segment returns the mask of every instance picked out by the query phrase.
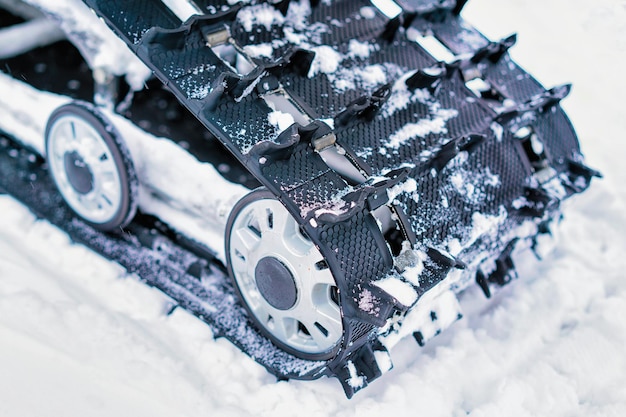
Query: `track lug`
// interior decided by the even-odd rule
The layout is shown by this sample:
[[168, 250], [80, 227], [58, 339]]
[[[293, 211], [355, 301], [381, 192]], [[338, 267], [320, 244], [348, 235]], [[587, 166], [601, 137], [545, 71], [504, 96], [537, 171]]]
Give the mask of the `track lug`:
[[476, 64], [488, 59], [493, 64], [497, 63], [508, 50], [513, 46], [514, 46], [517, 40], [517, 34], [513, 34], [506, 38], [505, 38], [498, 42], [492, 42], [476, 51], [474, 55], [470, 60], [471, 63]]
[[334, 370], [342, 386], [347, 397], [352, 398], [354, 394], [364, 388], [391, 368], [391, 362], [386, 348], [379, 341], [374, 341], [365, 344], [351, 355], [343, 364], [340, 368]]
[[417, 70], [412, 76], [407, 79], [405, 83], [410, 90], [427, 88], [433, 94], [441, 83], [441, 79], [447, 75], [447, 68], [440, 66], [435, 66], [430, 68]]
[[598, 171], [589, 167], [583, 163], [576, 161], [572, 159], [567, 160], [568, 168], [570, 174], [570, 178], [571, 186], [575, 192], [579, 193], [583, 191], [588, 187], [590, 183], [592, 178], [603, 178], [603, 175]]
[[450, 291], [445, 291], [434, 298], [429, 300], [420, 300], [414, 308], [409, 314], [413, 315], [412, 321], [420, 324], [414, 329], [413, 336], [419, 346], [424, 346], [426, 342], [443, 331], [457, 321], [462, 318], [462, 315], [459, 302], [455, 294]]
[[391, 89], [390, 85], [386, 84], [374, 91], [370, 96], [364, 95], [354, 100], [346, 106], [346, 109], [339, 113], [335, 118], [337, 124], [341, 126], [345, 126], [355, 119], [360, 118], [370, 121], [377, 115], [380, 109], [390, 96], [391, 94]]
[[453, 9], [452, 12], [453, 14], [458, 16], [461, 12], [464, 7], [468, 1], [469, 0], [457, 0], [456, 5]]
[[187, 269], [186, 273], [198, 279], [201, 279], [202, 277], [203, 270], [207, 267], [207, 262], [203, 260], [199, 259], [190, 264]]
[[531, 98], [525, 103], [510, 108], [497, 115], [494, 120], [502, 125], [506, 125], [518, 118], [520, 118], [529, 113], [545, 113], [555, 106], [559, 104], [561, 100], [568, 96], [571, 90], [571, 84], [566, 84], [552, 88]]
[[390, 43], [394, 41], [397, 32], [402, 25], [402, 13], [387, 22], [384, 30], [380, 36], [383, 40]]
[[429, 163], [430, 168], [439, 172], [453, 159], [461, 152], [466, 152], [471, 153], [479, 147], [485, 140], [487, 136], [480, 134], [470, 134], [452, 140], [445, 144], [441, 148], [434, 158]]
[[484, 273], [479, 269], [476, 274], [476, 282], [479, 286], [483, 292], [486, 298], [490, 298], [491, 296], [491, 292], [489, 287], [488, 280]]
[[517, 239], [513, 239], [507, 246], [495, 262], [496, 264], [496, 268], [489, 276], [488, 280], [500, 286], [504, 286], [517, 277], [514, 264], [511, 255], [517, 242]]

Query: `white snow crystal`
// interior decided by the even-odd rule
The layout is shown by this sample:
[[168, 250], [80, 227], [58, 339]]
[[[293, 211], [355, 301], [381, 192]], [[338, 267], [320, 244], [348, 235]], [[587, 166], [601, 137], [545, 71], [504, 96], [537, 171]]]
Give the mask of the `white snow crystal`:
[[244, 50], [250, 57], [257, 58], [264, 57], [268, 58], [272, 58], [273, 54], [274, 46], [270, 43], [263, 43], [265, 44], [249, 45], [244, 46]]
[[313, 48], [315, 56], [308, 74], [309, 79], [320, 73], [329, 74], [334, 73], [338, 68], [343, 59], [341, 54], [331, 47], [327, 45], [321, 45]]
[[[458, 37], [459, 41], [466, 44], [474, 50], [477, 50], [486, 45], [487, 41], [477, 32], [472, 28], [466, 26], [463, 30], [459, 32]], [[461, 25], [465, 27], [465, 24]]]
[[372, 19], [376, 17], [376, 12], [373, 7], [365, 6], [360, 9], [360, 13], [363, 18], [368, 19]]
[[398, 149], [409, 141], [418, 138], [423, 138], [430, 134], [443, 134], [447, 133], [446, 124], [448, 120], [458, 115], [458, 111], [454, 109], [441, 109], [434, 112], [430, 118], [422, 119], [416, 123], [408, 123], [389, 137], [389, 141], [385, 145], [385, 147], [393, 149]]
[[277, 130], [277, 134], [281, 133], [294, 124], [294, 119], [292, 115], [281, 111], [273, 111], [268, 114], [268, 121], [271, 125], [275, 126]]
[[380, 351], [376, 350], [378, 351], [374, 351], [374, 354], [376, 362], [381, 372], [385, 373], [392, 369], [393, 367], [392, 361], [389, 353], [384, 351]]
[[268, 31], [271, 30], [272, 26], [281, 25], [285, 20], [284, 16], [274, 7], [266, 3], [262, 3], [242, 8], [237, 15], [237, 19], [242, 25], [246, 31], [251, 32], [254, 26], [264, 26]]
[[393, 202], [399, 194], [406, 193], [411, 194], [411, 198], [417, 203], [419, 199], [419, 195], [417, 192], [417, 183], [414, 178], [410, 178], [405, 181], [387, 189], [387, 193], [389, 200]]
[[493, 122], [490, 126], [491, 130], [494, 132], [497, 142], [501, 142], [503, 137], [504, 129], [499, 123]]
[[412, 249], [410, 243], [405, 241], [400, 255], [395, 258], [394, 261], [396, 268], [401, 272], [404, 279], [415, 287], [420, 287], [420, 276], [424, 270], [424, 264], [428, 258], [428, 256], [425, 251]]
[[347, 364], [350, 376], [350, 377], [347, 382], [353, 389], [357, 389], [362, 388], [365, 383], [365, 379], [363, 376], [359, 376], [357, 372], [356, 368], [353, 362], [348, 360]]
[[356, 58], [365, 59], [369, 57], [371, 53], [377, 49], [375, 44], [365, 43], [367, 42], [361, 42], [355, 39], [351, 39], [348, 46], [349, 49], [348, 56], [352, 58]]
[[497, 233], [501, 224], [507, 219], [507, 213], [505, 208], [501, 206], [498, 215], [488, 215], [478, 212], [472, 213], [472, 226], [467, 238], [463, 243], [463, 247], [469, 247], [482, 236]]
[[427, 89], [415, 89], [414, 91], [410, 91], [405, 82], [416, 72], [411, 72], [406, 74], [405, 74], [394, 83], [391, 94], [387, 101], [381, 110], [382, 117], [390, 117], [397, 111], [405, 109], [412, 103], [421, 103], [432, 107], [432, 110], [435, 111], [441, 107], [434, 99]]
[[369, 290], [365, 289], [360, 293], [358, 301], [358, 305], [361, 310], [369, 313], [373, 313], [374, 307], [374, 303], [375, 299], [373, 294]]
[[352, 89], [358, 88], [370, 91], [387, 82], [387, 75], [384, 69], [386, 68], [381, 65], [376, 64], [363, 67], [342, 68], [332, 73], [327, 73], [328, 77], [336, 91], [341, 92]]
[[466, 201], [476, 204], [485, 201], [490, 194], [487, 191], [487, 187], [494, 188], [500, 186], [500, 177], [492, 173], [488, 167], [481, 171], [470, 171], [462, 167], [454, 167], [453, 160], [450, 164], [453, 172], [449, 175], [449, 181], [455, 191], [464, 197]]
[[409, 307], [417, 300], [418, 295], [411, 285], [394, 276], [391, 276], [372, 283], [393, 297], [404, 306]]

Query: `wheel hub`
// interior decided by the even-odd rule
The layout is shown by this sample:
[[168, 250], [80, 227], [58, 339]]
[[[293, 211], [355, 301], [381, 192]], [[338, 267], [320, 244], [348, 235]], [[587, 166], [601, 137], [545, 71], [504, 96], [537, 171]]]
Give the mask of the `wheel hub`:
[[255, 269], [255, 280], [260, 293], [263, 297], [270, 305], [279, 310], [287, 310], [293, 307], [297, 300], [297, 290], [294, 278], [290, 270], [280, 261], [274, 257], [265, 257], [258, 262]]
[[288, 352], [302, 358], [313, 360], [324, 360], [333, 356], [343, 336], [343, 323], [337, 295], [337, 285], [330, 269], [313, 241], [302, 233], [299, 223], [269, 191], [261, 190], [250, 193], [235, 206], [229, 220], [226, 239], [228, 268], [237, 290], [257, 327], [276, 344]]
[[79, 193], [84, 195], [93, 190], [94, 177], [92, 172], [79, 153], [75, 151], [66, 152], [64, 156], [64, 166], [68, 181], [73, 188]]

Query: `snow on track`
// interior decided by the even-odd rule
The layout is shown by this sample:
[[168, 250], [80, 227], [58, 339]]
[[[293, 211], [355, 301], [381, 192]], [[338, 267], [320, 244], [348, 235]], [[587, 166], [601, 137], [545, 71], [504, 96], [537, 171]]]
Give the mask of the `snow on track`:
[[438, 416], [626, 416], [626, 185], [624, 166], [626, 121], [622, 110], [626, 86], [620, 73], [626, 63], [626, 8], [621, 0], [547, 0], [543, 2], [470, 0], [464, 16], [494, 40], [516, 31], [521, 35], [513, 51], [514, 57], [548, 86], [572, 81], [575, 89], [563, 103], [579, 133], [588, 164], [603, 171], [605, 179], [595, 182], [587, 192], [568, 202], [556, 250], [546, 261], [518, 265], [521, 278], [486, 301], [478, 289], [467, 291], [460, 301], [466, 317], [421, 349], [411, 340], [404, 340], [391, 352], [396, 367], [348, 402], [337, 381], [326, 379], [310, 382], [278, 382], [225, 340], [214, 341], [207, 326], [179, 309], [167, 317], [168, 299], [128, 276], [121, 268], [70, 242], [63, 233], [34, 217], [11, 198], [0, 195], [0, 416], [188, 416], [211, 415], [246, 416], [352, 416], [409, 415]]

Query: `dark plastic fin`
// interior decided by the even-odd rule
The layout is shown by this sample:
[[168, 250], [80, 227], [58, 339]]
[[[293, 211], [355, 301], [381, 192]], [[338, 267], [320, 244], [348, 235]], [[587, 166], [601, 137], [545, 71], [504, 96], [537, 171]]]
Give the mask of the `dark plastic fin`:
[[364, 119], [369, 121], [373, 119], [378, 113], [391, 94], [391, 87], [389, 84], [385, 84], [377, 89], [369, 96], [364, 95], [356, 99], [347, 105], [347, 107], [335, 117], [335, 122], [340, 126], [344, 126], [348, 124], [352, 121], [358, 118]]
[[235, 85], [240, 82], [241, 78], [237, 74], [230, 72], [223, 72], [213, 84], [213, 87], [203, 100], [204, 108], [207, 111], [212, 112], [217, 108], [225, 94]]
[[438, 86], [441, 82], [441, 79], [447, 75], [447, 70], [445, 66], [436, 66], [428, 68], [422, 69], [417, 71], [404, 82], [410, 90], [427, 88], [431, 93], [435, 91]]
[[603, 178], [603, 174], [598, 171], [587, 166], [581, 162], [573, 161], [575, 160], [568, 159], [568, 167], [571, 173], [590, 179], [594, 177], [599, 178]]
[[483, 292], [486, 298], [490, 298], [491, 296], [491, 292], [489, 286], [488, 280], [484, 273], [479, 269], [476, 274], [476, 282]]
[[513, 46], [514, 46], [517, 40], [517, 34], [513, 34], [508, 37], [498, 42], [491, 42], [485, 46], [476, 51], [472, 58], [470, 58], [470, 62], [476, 64], [481, 62], [485, 60], [488, 60], [493, 63], [497, 63], [508, 50]]
[[292, 69], [295, 73], [301, 76], [307, 76], [309, 72], [315, 56], [314, 52], [302, 49], [298, 49], [292, 53], [289, 58], [289, 62], [287, 66], [288, 69]]
[[288, 10], [291, 0], [280, 0], [280, 1], [273, 3], [275, 2], [270, 2], [271, 5], [275, 8], [284, 16], [286, 16], [288, 12]]
[[411, 169], [404, 167], [389, 172], [385, 176], [387, 179], [373, 185], [373, 191], [367, 199], [368, 209], [371, 211], [375, 210], [383, 205], [388, 203], [389, 199], [387, 191], [408, 178]]
[[461, 12], [465, 5], [467, 4], [468, 0], [457, 0], [456, 5], [452, 10], [452, 14], [457, 16], [460, 15]]
[[202, 279], [202, 273], [204, 269], [207, 265], [207, 262], [202, 260], [198, 260], [188, 265], [186, 273], [198, 279]]
[[262, 158], [266, 159], [265, 163], [270, 163], [277, 160], [282, 160], [289, 159], [293, 153], [294, 149], [301, 139], [297, 124], [293, 124], [279, 135], [275, 142], [266, 140], [257, 143], [249, 150], [249, 155], [255, 157], [257, 161]]
[[587, 166], [581, 162], [571, 159], [566, 159], [569, 173], [568, 180], [564, 181], [564, 185], [576, 193], [580, 193], [587, 189], [590, 184], [592, 178], [603, 178], [603, 175], [598, 171]]
[[181, 306], [177, 303], [172, 303], [168, 306], [165, 307], [167, 307], [166, 312], [166, 316], [170, 316]]
[[521, 114], [520, 110], [516, 107], [511, 108], [506, 110], [494, 117], [494, 121], [504, 126], [508, 124], [515, 119]]
[[450, 141], [444, 145], [429, 163], [429, 167], [439, 172], [453, 159], [460, 153], [464, 151], [470, 153], [474, 151], [486, 140], [486, 136], [482, 134], [468, 134], [470, 135], [460, 137]]
[[402, 25], [402, 13], [387, 22], [385, 28], [380, 36], [384, 40], [390, 43], [394, 41], [397, 32]]
[[316, 218], [319, 222], [329, 224], [334, 224], [345, 221], [364, 208], [372, 211], [389, 202], [387, 190], [393, 187], [407, 178], [410, 172], [409, 168], [402, 167], [386, 174], [387, 179], [374, 184], [369, 181], [359, 185], [355, 190], [346, 195], [342, 198], [347, 208], [345, 211], [333, 213], [327, 212], [320, 215]]
[[338, 114], [335, 118], [335, 122], [340, 126], [344, 126], [348, 124], [352, 121], [358, 118], [363, 111], [370, 105], [370, 101], [368, 96], [364, 95], [359, 97], [348, 104], [345, 109]]
[[521, 215], [537, 218], [541, 218], [549, 210], [555, 207], [559, 202], [549, 195], [543, 188], [531, 187], [525, 187], [524, 192], [525, 204], [517, 210]]
[[[340, 211], [338, 210], [334, 212], [325, 212], [317, 216], [316, 220], [321, 223], [328, 224], [335, 224], [343, 222], [349, 219], [361, 211], [362, 211], [369, 196], [374, 192], [373, 187], [368, 185], [364, 185], [342, 197], [344, 204]], [[310, 217], [315, 217], [315, 211], [311, 211]]]
[[570, 94], [572, 86], [570, 83], [554, 87], [547, 91], [543, 94], [539, 96], [537, 102], [533, 100], [529, 103], [533, 109], [538, 108], [544, 112], [556, 105]]
[[443, 252], [434, 248], [427, 248], [427, 254], [429, 258], [439, 265], [444, 267], [449, 270], [453, 268], [463, 270], [467, 267], [465, 263], [454, 257], [449, 254]]
[[424, 347], [425, 345], [425, 339], [421, 331], [418, 331], [413, 333], [413, 336], [416, 341], [420, 347]]
[[413, 22], [418, 15], [418, 13], [413, 11], [404, 11], [403, 15], [402, 24], [402, 25], [405, 29], [410, 27]]
[[376, 359], [376, 352], [388, 352], [380, 342], [375, 341], [370, 343], [365, 344], [351, 355], [342, 365], [340, 368], [333, 370], [341, 383], [345, 393], [348, 398], [352, 398], [354, 394], [364, 388], [370, 383], [381, 376], [382, 372]]
[[514, 249], [518, 239], [513, 239], [506, 247], [495, 262], [496, 268], [489, 276], [488, 280], [500, 286], [504, 286], [517, 276], [511, 256], [512, 252]]
[[285, 72], [289, 71], [300, 76], [307, 76], [315, 56], [315, 52], [300, 48], [291, 48], [279, 58], [273, 62], [268, 63], [267, 61], [256, 59], [254, 60], [258, 67], [262, 67], [269, 73], [280, 78]]
[[543, 113], [558, 105], [561, 100], [568, 96], [571, 91], [571, 84], [565, 84], [550, 89], [533, 97], [526, 102], [518, 106], [509, 109], [497, 115], [494, 119], [497, 122], [503, 125], [507, 124], [526, 113], [533, 112]]

